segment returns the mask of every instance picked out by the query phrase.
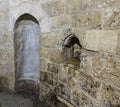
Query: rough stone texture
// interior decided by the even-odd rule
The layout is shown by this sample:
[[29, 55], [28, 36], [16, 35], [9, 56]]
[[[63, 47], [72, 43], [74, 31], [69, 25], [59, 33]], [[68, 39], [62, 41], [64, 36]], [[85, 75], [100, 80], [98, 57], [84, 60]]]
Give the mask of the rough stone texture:
[[59, 63], [63, 62], [63, 55], [61, 51], [57, 49], [52, 49], [50, 52], [50, 59], [52, 62]]
[[102, 16], [102, 15], [100, 11], [92, 11], [88, 12], [85, 12], [78, 14], [78, 26], [83, 27], [87, 27], [89, 29], [101, 29], [102, 25], [102, 18], [101, 20]]
[[95, 105], [96, 104], [92, 102], [91, 99], [88, 98], [85, 94], [81, 92], [77, 92], [76, 90], [73, 90], [72, 95], [72, 103], [77, 107], [86, 107], [86, 106], [90, 107], [94, 107]]
[[120, 90], [118, 90], [114, 88], [110, 85], [107, 85], [103, 84], [103, 98], [102, 96], [103, 100], [103, 107], [111, 107], [111, 106], [115, 107], [119, 107], [120, 105], [120, 100], [119, 102], [120, 98], [120, 94], [119, 96], [120, 92], [119, 93]]
[[69, 16], [65, 15], [60, 15], [62, 16], [58, 16], [51, 19], [52, 25], [52, 27], [56, 28], [57, 27], [68, 27], [69, 25], [69, 19], [70, 21]]
[[120, 12], [118, 11], [114, 11], [110, 12], [106, 10], [105, 18], [105, 22], [104, 25], [105, 29], [120, 29], [120, 20], [119, 22], [120, 18]]
[[[100, 46], [100, 50], [102, 50], [106, 52], [112, 53], [116, 53], [117, 49], [117, 45], [118, 33], [117, 31], [103, 31], [103, 34], [101, 36]], [[107, 36], [108, 36], [108, 37], [107, 38]]]
[[[15, 90], [15, 69], [14, 58], [16, 54], [14, 54], [14, 26], [17, 19], [23, 14], [27, 13], [33, 16], [39, 22], [41, 31], [40, 36], [40, 74], [41, 78], [40, 87], [40, 101], [51, 103], [50, 105], [57, 107], [57, 103], [61, 107], [119, 107], [120, 105], [120, 48], [120, 0], [4, 0], [0, 0], [0, 88], [6, 88], [11, 90]], [[63, 42], [66, 37], [71, 33], [76, 35], [79, 39], [81, 45], [84, 48], [80, 50], [79, 56], [76, 60], [80, 62], [77, 65], [73, 63], [73, 60], [68, 63], [64, 61], [63, 48]], [[30, 87], [35, 87], [31, 83]], [[26, 86], [28, 84], [22, 84]]]

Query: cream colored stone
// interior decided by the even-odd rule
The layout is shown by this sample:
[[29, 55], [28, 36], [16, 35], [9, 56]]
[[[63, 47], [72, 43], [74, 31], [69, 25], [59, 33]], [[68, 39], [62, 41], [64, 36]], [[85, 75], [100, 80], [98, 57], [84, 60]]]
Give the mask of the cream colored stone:
[[100, 39], [101, 39], [102, 31], [98, 30], [90, 30], [92, 31], [87, 31], [85, 35], [85, 42], [84, 40], [85, 44], [85, 47], [83, 47], [90, 50], [99, 51]]
[[50, 47], [54, 47], [59, 44], [59, 40], [57, 39], [59, 39], [57, 35], [53, 34], [42, 34], [40, 37], [40, 44], [41, 46]]
[[86, 12], [80, 12], [82, 13], [78, 14], [77, 19], [78, 23], [77, 21], [78, 25], [78, 26], [83, 27], [87, 27], [89, 29], [101, 29], [102, 25], [102, 11], [88, 11]]
[[111, 53], [116, 53], [117, 49], [117, 43], [118, 35], [117, 31], [103, 31], [102, 36], [101, 34], [100, 46], [100, 50]]
[[78, 12], [78, 1], [81, 1], [79, 0], [66, 0], [66, 13], [69, 13], [70, 14]]
[[69, 26], [69, 16], [65, 15], [61, 15], [63, 16], [58, 16], [51, 19], [52, 23], [52, 27], [54, 28], [59, 27], [65, 27]]

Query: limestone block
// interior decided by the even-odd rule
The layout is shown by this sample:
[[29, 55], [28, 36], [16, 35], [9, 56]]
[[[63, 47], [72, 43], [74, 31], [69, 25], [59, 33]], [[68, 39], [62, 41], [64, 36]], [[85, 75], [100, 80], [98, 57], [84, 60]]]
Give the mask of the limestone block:
[[72, 101], [71, 101], [74, 106], [77, 107], [95, 107], [95, 103], [93, 103], [91, 99], [87, 98], [89, 97], [87, 96], [82, 92], [79, 91], [79, 93], [77, 90], [73, 90], [72, 93]]
[[82, 9], [86, 9], [91, 8], [95, 6], [95, 0], [82, 0]]
[[58, 1], [60, 0], [53, 2], [53, 14], [54, 16], [59, 15], [64, 13], [64, 9], [65, 1], [63, 0]]
[[79, 87], [83, 90], [87, 92], [91, 97], [96, 98], [97, 98], [97, 93], [100, 86], [100, 82], [98, 81], [97, 81], [91, 77], [81, 72], [79, 75]]
[[84, 13], [86, 12], [78, 14], [78, 26], [82, 27], [86, 27], [90, 29], [101, 29], [102, 25], [102, 19], [101, 21], [102, 17], [102, 13], [99, 11], [91, 11], [89, 12], [88, 12]]
[[103, 34], [101, 36], [101, 40], [99, 40], [100, 42], [100, 50], [107, 52], [114, 53], [116, 53], [117, 49], [117, 43], [118, 35], [117, 31], [103, 31]]
[[104, 27], [105, 29], [109, 29], [113, 30], [116, 29], [120, 29], [120, 12], [118, 11], [106, 10], [105, 12], [104, 23]]
[[115, 107], [119, 107], [120, 105], [120, 90], [116, 89], [110, 85], [107, 85], [103, 84], [102, 97], [103, 101], [102, 105], [103, 103], [103, 107], [111, 107], [111, 106]]
[[42, 4], [42, 7], [46, 13], [50, 16], [51, 16], [55, 15], [53, 13], [53, 2], [50, 2]]
[[85, 47], [84, 48], [92, 50], [97, 51], [99, 50], [100, 40], [102, 35], [102, 31], [98, 30], [90, 30], [92, 31], [87, 31], [85, 35]]
[[77, 15], [75, 14], [76, 15], [71, 15], [70, 26], [75, 27], [79, 26], [77, 24], [77, 20], [76, 22], [77, 18]]
[[53, 34], [42, 34], [40, 37], [40, 44], [41, 46], [50, 47], [54, 47], [59, 44], [59, 39], [57, 35]]
[[40, 57], [44, 58], [48, 58], [49, 56], [49, 49], [44, 48], [40, 48]]
[[69, 21], [70, 19], [67, 15], [64, 15], [60, 16], [58, 18], [58, 16], [51, 19], [52, 26], [53, 28], [60, 27], [65, 27], [69, 26]]
[[78, 12], [78, 1], [82, 1], [80, 0], [67, 0], [66, 3], [66, 13], [69, 13], [70, 14]]
[[63, 55], [61, 50], [55, 49], [51, 49], [50, 52], [50, 59], [52, 62], [59, 63], [63, 62]]

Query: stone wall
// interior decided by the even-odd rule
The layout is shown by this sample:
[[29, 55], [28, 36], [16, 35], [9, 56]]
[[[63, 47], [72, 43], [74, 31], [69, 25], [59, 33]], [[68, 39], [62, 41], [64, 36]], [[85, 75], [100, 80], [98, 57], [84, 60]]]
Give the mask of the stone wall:
[[[60, 101], [69, 107], [119, 107], [120, 105], [120, 66], [119, 68], [120, 63], [119, 58], [120, 60], [120, 32], [119, 28], [120, 24], [120, 5], [119, 7], [120, 1], [118, 0], [43, 0], [3, 0], [5, 1], [0, 0], [0, 56], [0, 87], [6, 87], [10, 89], [14, 89], [15, 78], [14, 61], [14, 26], [16, 21], [19, 17], [25, 13], [28, 13], [32, 15], [37, 19], [39, 23], [41, 28], [40, 41], [40, 76], [41, 76], [40, 83], [40, 100], [49, 102], [55, 104]], [[80, 66], [76, 66], [75, 64], [71, 63], [67, 64], [64, 60], [62, 45], [65, 37], [72, 33], [75, 34], [79, 38], [80, 42], [84, 49], [81, 50], [84, 56], [83, 56], [85, 60], [81, 60]]]
[[[41, 58], [41, 86], [40, 90], [41, 94], [40, 98], [43, 100], [47, 98], [49, 102], [55, 103], [54, 95], [56, 95], [58, 100], [63, 102], [69, 107], [120, 107], [120, 90], [119, 83], [120, 85], [119, 62], [120, 55], [119, 52], [119, 31], [120, 33], [119, 26], [119, 14], [120, 4], [119, 0], [62, 0], [60, 1], [56, 0], [51, 2], [43, 4], [41, 5], [50, 18], [51, 24], [51, 32], [46, 34], [41, 34], [41, 48], [40, 52]], [[64, 38], [72, 33], [75, 34], [79, 39], [81, 44], [86, 50], [81, 50], [84, 55], [85, 60], [80, 62], [84, 64], [82, 66], [78, 67], [72, 63], [68, 65], [63, 59], [63, 53], [62, 46]], [[86, 51], [90, 49], [92, 51]]]

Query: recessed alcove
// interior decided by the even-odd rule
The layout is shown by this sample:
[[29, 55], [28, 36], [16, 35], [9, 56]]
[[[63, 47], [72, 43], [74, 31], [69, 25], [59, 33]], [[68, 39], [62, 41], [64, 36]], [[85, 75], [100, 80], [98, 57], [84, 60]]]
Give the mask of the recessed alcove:
[[73, 34], [71, 34], [67, 36], [64, 40], [63, 44], [63, 48], [64, 62], [68, 64], [79, 65], [80, 65], [80, 55], [82, 46], [81, 45], [79, 40], [77, 36]]
[[40, 65], [39, 48], [39, 42], [40, 28], [39, 23], [32, 15], [28, 14], [23, 14], [23, 15], [19, 17], [15, 24], [14, 29], [14, 40], [15, 58], [15, 65], [16, 81], [16, 85], [17, 89], [23, 88], [24, 90], [26, 87], [26, 91], [29, 87], [30, 88], [34, 89], [39, 82], [40, 78]]

